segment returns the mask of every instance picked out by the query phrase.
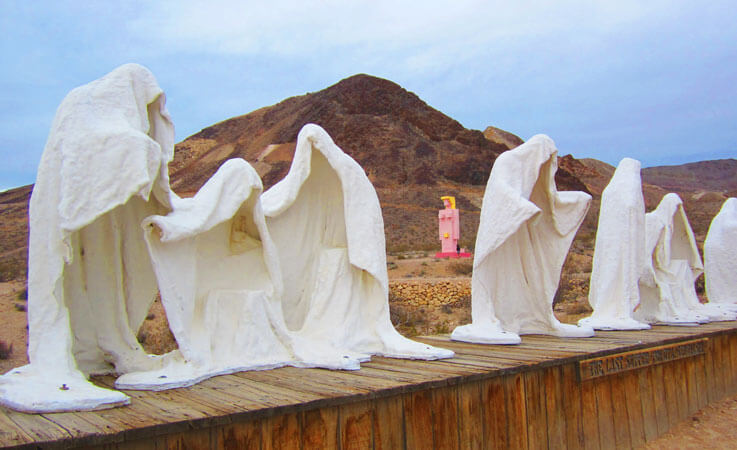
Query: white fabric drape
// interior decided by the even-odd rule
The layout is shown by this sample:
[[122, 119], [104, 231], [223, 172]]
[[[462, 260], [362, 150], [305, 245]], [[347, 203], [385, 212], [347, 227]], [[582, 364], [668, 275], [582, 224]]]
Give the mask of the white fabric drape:
[[24, 411], [34, 412], [95, 409], [127, 403], [125, 394], [97, 387], [86, 381], [85, 375], [147, 369], [161, 364], [161, 358], [146, 355], [135, 336], [156, 294], [156, 283], [140, 224], [146, 216], [167, 211], [176, 199], [169, 190], [167, 164], [173, 156], [174, 129], [165, 107], [165, 97], [152, 74], [140, 65], [128, 64], [89, 84], [72, 90], [59, 106], [42, 156], [30, 205], [29, 273], [28, 286], [29, 356], [30, 364], [13, 370], [0, 378], [0, 403]]
[[726, 200], [718, 213], [711, 222], [704, 244], [705, 283], [706, 293], [710, 303], [718, 304], [733, 309], [737, 303], [737, 198], [732, 197]]
[[605, 330], [628, 330], [647, 329], [650, 325], [633, 319], [633, 313], [640, 303], [639, 280], [646, 266], [645, 231], [645, 210], [640, 171], [640, 161], [625, 157], [619, 164], [612, 178], [602, 194], [601, 202], [589, 290], [589, 302], [594, 311], [592, 315], [579, 321], [579, 324]]
[[493, 166], [485, 192], [476, 243], [472, 281], [472, 324], [455, 328], [451, 337], [456, 340], [484, 343], [519, 343], [519, 334], [547, 334], [569, 337], [585, 337], [593, 335], [593, 329], [560, 323], [553, 315], [552, 302], [558, 285], [563, 264], [573, 238], [588, 209], [591, 197], [583, 192], [557, 191], [554, 178], [557, 167], [557, 150], [553, 141], [545, 135], [536, 135], [524, 144], [499, 156]]

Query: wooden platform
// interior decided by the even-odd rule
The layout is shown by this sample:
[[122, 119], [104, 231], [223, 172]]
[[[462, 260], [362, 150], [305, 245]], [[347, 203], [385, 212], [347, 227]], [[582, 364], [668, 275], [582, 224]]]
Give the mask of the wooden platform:
[[[157, 393], [130, 391], [131, 406], [95, 412], [29, 415], [0, 408], [0, 445], [53, 448], [85, 447], [124, 448], [376, 448], [598, 448], [635, 447], [661, 434], [708, 403], [737, 392], [737, 322], [722, 322], [693, 327], [660, 327], [640, 332], [600, 332], [590, 339], [563, 339], [541, 336], [525, 336], [520, 346], [487, 346], [452, 342], [443, 336], [420, 338], [425, 342], [455, 350], [456, 359], [430, 362], [376, 358], [355, 372], [287, 368], [217, 377], [193, 387]], [[669, 361], [646, 365], [644, 356], [677, 357]], [[586, 379], [601, 368], [617, 372]], [[105, 377], [96, 380], [100, 385], [112, 386], [113, 378]], [[621, 371], [624, 362], [638, 368]], [[694, 349], [704, 353], [689, 356]]]

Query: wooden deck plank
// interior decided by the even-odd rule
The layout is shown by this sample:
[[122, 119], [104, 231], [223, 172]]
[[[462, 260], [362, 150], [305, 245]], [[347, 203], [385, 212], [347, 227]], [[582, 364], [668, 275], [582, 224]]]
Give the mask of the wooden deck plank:
[[525, 384], [523, 375], [518, 373], [504, 377], [505, 398], [508, 424], [507, 427], [507, 433], [509, 448], [517, 448], [522, 449], [529, 448], [527, 433], [527, 415], [525, 398], [527, 394], [525, 390]]
[[[709, 403], [737, 390], [737, 321], [689, 327], [655, 326], [651, 330], [620, 332], [597, 332], [596, 338], [566, 339], [537, 335], [523, 336], [520, 346], [481, 345], [450, 341], [447, 336], [423, 337], [418, 340], [454, 350], [458, 357], [439, 361], [418, 361], [375, 358], [358, 371], [284, 368], [215, 377], [188, 388], [160, 392], [126, 391], [133, 399], [130, 406], [94, 412], [31, 415], [0, 409], [0, 446], [44, 443], [53, 446], [100, 444], [112, 448], [175, 448], [184, 444], [185, 435], [193, 438], [187, 445], [228, 447], [255, 446], [261, 447], [336, 448], [369, 441], [360, 438], [341, 441], [348, 428], [356, 437], [371, 435], [370, 448], [401, 448], [413, 444], [445, 447], [490, 448], [496, 445], [519, 448], [542, 446], [576, 448], [603, 445], [637, 446], [664, 432], [669, 426]], [[577, 361], [702, 337], [708, 338], [706, 354], [582, 382], [577, 379]], [[96, 377], [93, 382], [110, 388], [113, 377]], [[601, 415], [611, 417], [611, 426]]]
[[[485, 425], [484, 420], [484, 409], [482, 406], [483, 398], [482, 385], [488, 384], [488, 382], [478, 381], [468, 382], [457, 386], [458, 422], [458, 439], [462, 448], [473, 449], [480, 449], [484, 448]], [[503, 394], [503, 388], [500, 387], [501, 397], [501, 405], [497, 404], [492, 405], [496, 408], [504, 407]]]
[[509, 423], [509, 401], [507, 400], [506, 387], [509, 382], [507, 377], [499, 377], [482, 381], [480, 388], [481, 410], [480, 417], [483, 423], [479, 430], [481, 430], [482, 445], [481, 448], [496, 449], [504, 449], [511, 448], [508, 421]]
[[450, 449], [459, 447], [458, 412], [458, 396], [457, 385], [431, 390], [432, 425], [433, 429], [433, 448], [441, 449], [446, 448]]
[[596, 379], [582, 381], [580, 385], [581, 393], [582, 415], [582, 429], [584, 437], [584, 448], [589, 449], [600, 449], [599, 426], [598, 419], [595, 383]]
[[[338, 441], [339, 436], [338, 431], [338, 427], [339, 407], [327, 407], [308, 410], [300, 413], [299, 421], [301, 424], [301, 448], [306, 450], [309, 449], [335, 449], [339, 448]], [[244, 448], [255, 448], [253, 447], [241, 447]]]
[[680, 393], [678, 389], [675, 364], [662, 364], [663, 378], [663, 382], [665, 389], [666, 408], [668, 412], [668, 419], [669, 427], [675, 426], [681, 419], [680, 403], [678, 398]]
[[612, 407], [611, 384], [610, 377], [601, 377], [594, 380], [594, 389], [596, 400], [596, 408], [595, 415], [598, 421], [599, 439], [601, 449], [615, 448], [615, 427]]
[[547, 444], [547, 417], [545, 391], [542, 375], [539, 371], [532, 371], [523, 373], [525, 390], [527, 419], [527, 430], [528, 446], [533, 449], [546, 448]]
[[432, 393], [428, 390], [422, 390], [403, 395], [403, 404], [405, 423], [406, 448], [433, 448], [432, 409]]
[[656, 409], [655, 389], [653, 388], [652, 377], [653, 367], [648, 367], [643, 370], [637, 372], [637, 379], [639, 390], [639, 394], [641, 401], [641, 406], [643, 421], [643, 429], [646, 441], [651, 441], [659, 436], [658, 425], [658, 419]]
[[391, 450], [405, 447], [405, 434], [404, 427], [405, 421], [402, 396], [397, 395], [374, 400], [375, 410], [373, 427], [374, 445], [376, 450]]
[[565, 423], [566, 444], [569, 449], [580, 449], [584, 448], [584, 437], [582, 415], [581, 383], [577, 381], [576, 365], [572, 363], [562, 366], [563, 402], [564, 407], [560, 407], [563, 411]]
[[342, 449], [372, 449], [374, 445], [373, 426], [374, 421], [373, 416], [374, 412], [372, 403], [358, 402], [340, 406], [338, 426], [340, 431], [340, 440]]
[[627, 407], [626, 396], [626, 392], [624, 384], [624, 374], [620, 373], [609, 377], [611, 390], [612, 412], [614, 427], [614, 435], [617, 448], [632, 448], [630, 433], [630, 424]]
[[630, 432], [630, 444], [632, 448], [637, 448], [643, 445], [645, 442], [644, 420], [642, 408], [642, 399], [640, 395], [640, 388], [638, 378], [638, 373], [634, 371], [624, 373], [622, 377], [625, 399], [624, 405], [626, 408], [629, 432]]
[[568, 448], [566, 441], [566, 431], [563, 404], [562, 367], [558, 366], [549, 369], [542, 373], [544, 391], [547, 422], [547, 437], [548, 447], [552, 449], [561, 449]]

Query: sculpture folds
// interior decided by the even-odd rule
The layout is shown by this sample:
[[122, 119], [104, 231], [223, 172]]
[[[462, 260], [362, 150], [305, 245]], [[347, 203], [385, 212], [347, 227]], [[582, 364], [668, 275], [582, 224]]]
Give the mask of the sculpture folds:
[[659, 323], [675, 325], [694, 325], [712, 320], [734, 320], [736, 314], [713, 305], [701, 305], [696, 293], [694, 283], [703, 271], [703, 265], [697, 249], [694, 236], [685, 214], [681, 200], [677, 194], [671, 193], [665, 195], [656, 209], [646, 215], [646, 245], [650, 265], [649, 274], [641, 279], [641, 304], [635, 315], [636, 319], [650, 323]]
[[58, 108], [41, 160], [30, 204], [29, 273], [28, 285], [29, 364], [11, 371], [0, 378], [0, 403], [20, 411], [36, 412], [97, 409], [128, 403], [128, 397], [121, 393], [97, 387], [87, 381], [85, 375], [151, 369], [161, 364], [161, 358], [147, 356], [134, 336], [155, 297], [157, 286], [140, 226], [146, 216], [165, 212], [172, 206], [166, 165], [173, 155], [174, 129], [165, 107], [165, 98], [153, 75], [140, 65], [128, 64], [89, 84], [72, 90]]
[[737, 198], [729, 198], [724, 203], [720, 211], [711, 222], [704, 244], [705, 286], [707, 296], [711, 304], [722, 305], [728, 309], [734, 309], [737, 303]]
[[[125, 394], [97, 387], [87, 380], [88, 375], [118, 373], [117, 388], [158, 390], [186, 386], [218, 374], [283, 366], [359, 369], [359, 363], [375, 354], [393, 357], [431, 359], [453, 357], [453, 352], [408, 340], [397, 333], [390, 322], [383, 222], [376, 193], [360, 166], [335, 145], [325, 131], [315, 125], [306, 125], [298, 137], [295, 159], [287, 177], [262, 196], [262, 182], [247, 161], [229, 159], [193, 198], [181, 199], [170, 191], [167, 166], [173, 155], [174, 132], [162, 92], [150, 71], [130, 63], [87, 85], [73, 90], [59, 106], [42, 159], [30, 207], [29, 292], [29, 364], [0, 377], [0, 404], [29, 413], [100, 409], [129, 403]], [[159, 290], [178, 349], [163, 356], [147, 355], [135, 336]]]
[[501, 154], [495, 162], [485, 191], [475, 249], [474, 268], [472, 278], [472, 324], [456, 327], [451, 335], [451, 339], [470, 342], [514, 344], [520, 342], [519, 334], [548, 334], [566, 337], [593, 337], [593, 329], [560, 323], [553, 315], [552, 303], [559, 281], [563, 263], [573, 238], [588, 209], [591, 197], [583, 192], [557, 191], [554, 178], [557, 167], [557, 150], [553, 141], [545, 135], [536, 135], [523, 145]]
[[299, 341], [326, 344], [357, 360], [366, 360], [372, 355], [418, 359], [452, 358], [453, 351], [436, 348], [404, 338], [393, 327], [390, 321], [388, 301], [388, 285], [383, 218], [376, 192], [361, 167], [338, 147], [324, 130], [317, 125], [307, 124], [299, 133], [293, 162], [286, 177], [267, 191], [262, 198], [267, 225], [276, 245], [284, 281], [282, 306], [287, 326], [295, 333]]
[[650, 325], [633, 319], [633, 313], [640, 303], [639, 281], [646, 264], [645, 233], [645, 209], [640, 172], [640, 161], [625, 157], [619, 164], [612, 178], [602, 194], [589, 291], [589, 302], [594, 311], [592, 315], [579, 321], [579, 324], [603, 330], [628, 330], [647, 329]]

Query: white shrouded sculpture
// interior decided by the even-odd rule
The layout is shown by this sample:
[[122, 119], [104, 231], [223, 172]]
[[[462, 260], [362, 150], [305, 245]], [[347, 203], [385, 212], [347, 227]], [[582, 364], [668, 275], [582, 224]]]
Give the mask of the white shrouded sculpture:
[[360, 361], [367, 360], [372, 355], [417, 359], [436, 359], [453, 357], [453, 352], [413, 341], [401, 336], [391, 325], [388, 300], [388, 282], [383, 219], [377, 195], [363, 169], [337, 146], [323, 129], [313, 124], [307, 124], [299, 133], [293, 162], [286, 177], [264, 193], [262, 202], [268, 228], [276, 245], [284, 281], [282, 307], [287, 326], [300, 341], [317, 343], [341, 350], [340, 354]]
[[262, 184], [255, 170], [242, 159], [227, 160], [193, 198], [179, 200], [176, 209], [166, 216], [152, 216], [145, 219], [144, 227], [169, 324], [179, 346], [161, 369], [124, 374], [115, 381], [116, 388], [158, 390], [188, 386], [213, 376], [247, 370], [268, 369], [287, 365], [341, 369], [358, 369], [358, 363], [332, 353], [313, 355], [310, 347], [305, 348], [294, 342], [284, 323], [280, 301], [283, 288], [276, 248], [267, 230], [260, 200]]
[[651, 328], [648, 324], [635, 320], [632, 314], [640, 303], [639, 280], [646, 266], [645, 229], [645, 210], [640, 171], [641, 165], [639, 161], [625, 157], [619, 164], [612, 178], [602, 194], [589, 291], [589, 302], [593, 309], [593, 314], [589, 317], [579, 320], [579, 324], [603, 330], [634, 330]]
[[99, 409], [127, 403], [129, 398], [122, 393], [97, 387], [87, 380], [87, 375], [152, 369], [161, 365], [163, 358], [146, 355], [135, 337], [156, 295], [157, 286], [140, 224], [146, 216], [167, 212], [174, 196], [170, 193], [167, 166], [173, 155], [174, 143], [173, 125], [165, 108], [165, 97], [152, 74], [140, 65], [128, 64], [89, 84], [72, 90], [58, 107], [41, 160], [30, 204], [29, 273], [28, 284], [29, 364], [12, 370], [0, 378], [0, 404], [22, 411], [37, 412]]
[[476, 243], [472, 279], [472, 323], [456, 328], [450, 337], [455, 340], [480, 343], [516, 344], [520, 342], [519, 334], [546, 334], [564, 337], [589, 337], [595, 335], [592, 328], [560, 323], [553, 314], [552, 303], [560, 278], [562, 267], [573, 238], [588, 210], [591, 197], [584, 192], [557, 191], [554, 178], [557, 168], [557, 150], [553, 141], [545, 135], [537, 135], [515, 149], [503, 153], [495, 160], [485, 192]]
[[734, 320], [736, 314], [713, 304], [701, 304], [696, 293], [694, 283], [703, 271], [703, 266], [691, 227], [684, 211], [682, 201], [677, 194], [670, 193], [665, 195], [656, 209], [646, 215], [646, 245], [650, 268], [649, 272], [641, 280], [641, 303], [635, 314], [636, 319], [650, 323], [658, 323], [676, 325], [695, 325], [713, 320]]
[[707, 297], [711, 303], [721, 305], [731, 309], [737, 306], [737, 198], [732, 197], [726, 200], [718, 213], [711, 222], [704, 245], [705, 286]]

